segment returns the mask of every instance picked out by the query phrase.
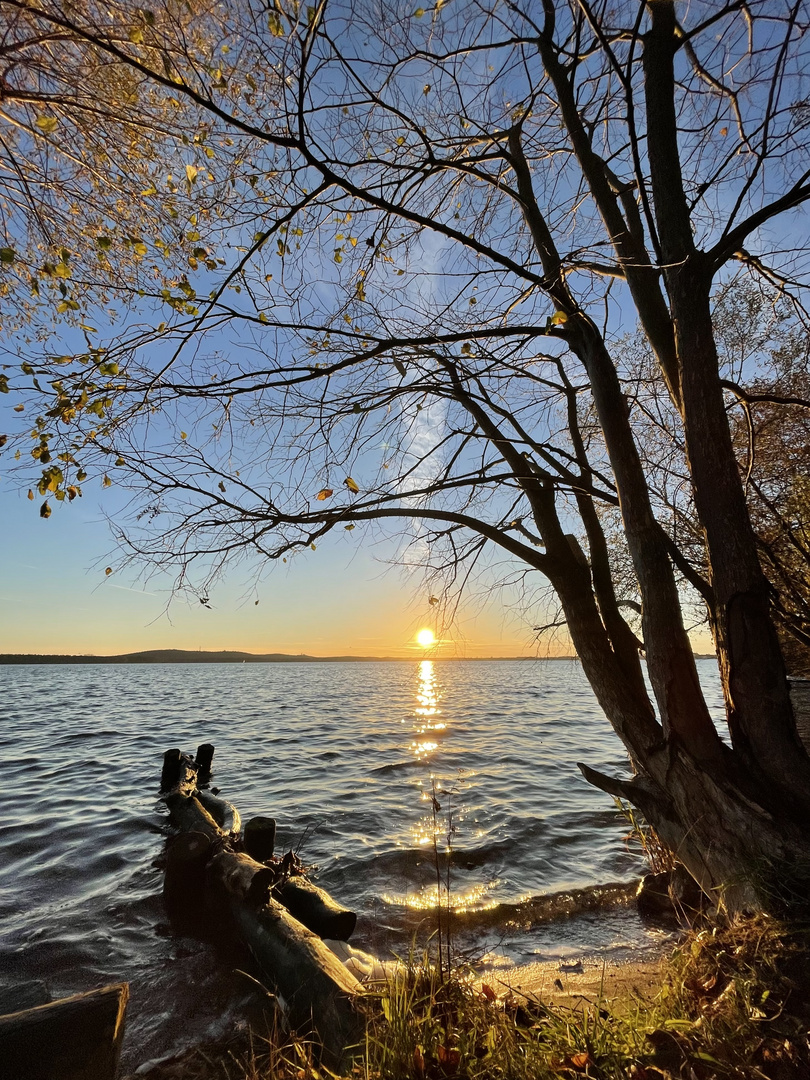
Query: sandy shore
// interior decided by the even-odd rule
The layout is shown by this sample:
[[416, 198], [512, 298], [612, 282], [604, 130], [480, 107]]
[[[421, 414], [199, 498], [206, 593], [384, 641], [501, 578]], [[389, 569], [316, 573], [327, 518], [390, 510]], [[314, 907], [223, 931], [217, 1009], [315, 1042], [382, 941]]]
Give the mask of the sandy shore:
[[508, 990], [552, 1004], [572, 1006], [599, 1001], [605, 1008], [631, 1008], [639, 999], [648, 1000], [656, 994], [661, 984], [666, 957], [662, 955], [645, 956], [612, 963], [585, 959], [572, 963], [554, 961], [535, 963], [497, 970], [481, 977], [478, 981], [489, 986], [500, 995]]

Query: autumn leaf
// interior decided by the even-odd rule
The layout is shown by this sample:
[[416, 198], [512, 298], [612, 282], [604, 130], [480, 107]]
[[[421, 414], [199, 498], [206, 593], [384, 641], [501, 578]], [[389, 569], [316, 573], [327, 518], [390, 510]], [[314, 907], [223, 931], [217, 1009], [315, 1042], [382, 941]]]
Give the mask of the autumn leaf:
[[316, 497], [318, 501], [323, 501], [333, 495], [333, 489], [328, 488], [324, 488], [319, 491]]
[[413, 1057], [414, 1071], [418, 1077], [423, 1077], [425, 1074], [425, 1061], [422, 1049], [419, 1045], [414, 1048]]
[[105, 575], [107, 576], [111, 575], [113, 571], [111, 567], [107, 566], [105, 570]]
[[435, 596], [430, 596], [428, 601], [431, 606], [436, 606], [439, 602], [439, 598]]
[[45, 501], [40, 508], [39, 514], [41, 518], [46, 519], [50, 517], [52, 512], [50, 507], [47, 501]]
[[444, 1072], [448, 1075], [452, 1075], [457, 1071], [460, 1061], [460, 1054], [459, 1050], [442, 1045], [439, 1045], [437, 1054], [439, 1062]]
[[568, 315], [564, 312], [560, 310], [556, 310], [550, 320], [551, 325], [559, 325], [561, 326], [566, 324], [568, 320]]
[[15, 261], [16, 253], [13, 248], [3, 247], [0, 250], [0, 264], [10, 265]]
[[187, 164], [185, 167], [185, 172], [188, 183], [190, 185], [194, 182], [198, 173], [197, 167], [191, 164]]
[[56, 117], [44, 115], [40, 115], [35, 119], [35, 124], [44, 134], [51, 134], [58, 128], [58, 121]]
[[571, 1055], [567, 1055], [563, 1059], [551, 1062], [551, 1068], [556, 1072], [568, 1072], [572, 1071], [585, 1073], [591, 1065], [595, 1064], [594, 1058], [587, 1052], [582, 1052]]
[[[482, 983], [481, 988], [481, 992], [484, 997], [491, 1002], [497, 1001], [497, 994], [489, 984]], [[431, 597], [431, 603], [436, 602], [436, 598]]]
[[345, 486], [354, 494], [358, 494], [360, 489], [352, 477], [347, 477], [344, 482]]

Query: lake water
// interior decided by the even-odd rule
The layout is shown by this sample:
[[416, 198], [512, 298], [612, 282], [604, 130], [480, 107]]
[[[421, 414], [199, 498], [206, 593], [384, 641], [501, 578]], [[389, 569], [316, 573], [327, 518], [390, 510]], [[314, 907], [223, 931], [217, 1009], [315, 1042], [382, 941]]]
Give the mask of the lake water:
[[[361, 914], [352, 943], [386, 957], [428, 937], [435, 922], [434, 828], [443, 847], [452, 826], [451, 893], [458, 944], [478, 951], [488, 966], [585, 954], [611, 956], [649, 944], [657, 933], [638, 922], [627, 888], [601, 891], [594, 886], [635, 881], [645, 868], [626, 846], [627, 826], [608, 797], [584, 783], [574, 763], [579, 760], [609, 772], [627, 770], [626, 759], [575, 661], [51, 666], [0, 666], [0, 987], [41, 978], [55, 997], [123, 979], [132, 983], [123, 1065], [129, 1069], [210, 1034], [231, 1021], [249, 984], [235, 970], [249, 962], [227, 946], [180, 935], [168, 925], [161, 898], [164, 810], [157, 799], [163, 751], [174, 745], [192, 753], [202, 741], [216, 744], [213, 782], [243, 815], [268, 814], [278, 821], [277, 852], [295, 848], [335, 898]], [[716, 668], [706, 660], [701, 671], [713, 711], [722, 712]], [[431, 798], [434, 782], [439, 809], [434, 823]]]

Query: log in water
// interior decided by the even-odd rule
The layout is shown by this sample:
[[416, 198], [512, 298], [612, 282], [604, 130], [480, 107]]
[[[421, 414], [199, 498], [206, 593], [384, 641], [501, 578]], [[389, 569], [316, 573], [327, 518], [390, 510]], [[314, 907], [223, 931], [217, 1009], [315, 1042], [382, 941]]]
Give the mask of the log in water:
[[[162, 796], [169, 810], [170, 822], [180, 832], [167, 842], [164, 893], [169, 911], [187, 918], [211, 912], [225, 916], [254, 957], [258, 967], [282, 1001], [293, 1026], [315, 1034], [331, 1067], [343, 1066], [347, 1048], [359, 1040], [362, 1023], [356, 1000], [363, 987], [321, 940], [321, 936], [345, 941], [355, 929], [356, 914], [336, 904], [326, 892], [300, 876], [290, 876], [296, 861], [291, 853], [281, 861], [259, 861], [240, 849], [239, 813], [232, 805], [196, 787], [197, 765], [177, 750], [165, 754], [162, 782], [174, 779], [174, 787]], [[276, 823], [270, 818], [253, 818], [248, 840], [253, 853], [272, 852]]]
[[0, 1080], [115, 1080], [123, 1036], [125, 1015], [129, 993], [127, 983], [122, 983], [0, 1017]]

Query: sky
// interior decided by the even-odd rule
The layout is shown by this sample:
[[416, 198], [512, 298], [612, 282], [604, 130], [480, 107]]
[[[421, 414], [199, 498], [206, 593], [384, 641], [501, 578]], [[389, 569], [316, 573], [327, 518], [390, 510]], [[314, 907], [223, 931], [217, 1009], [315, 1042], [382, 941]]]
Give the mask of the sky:
[[[472, 596], [452, 627], [440, 627], [417, 568], [390, 565], [400, 549], [398, 542], [368, 546], [324, 542], [289, 566], [275, 566], [260, 579], [261, 565], [255, 561], [232, 570], [211, 593], [210, 608], [171, 596], [171, 579], [156, 577], [140, 581], [135, 571], [105, 575], [105, 569], [117, 556], [105, 515], [119, 511], [120, 495], [88, 482], [82, 501], [55, 505], [48, 521], [38, 517], [39, 500], [31, 502], [6, 479], [0, 498], [0, 653], [114, 654], [151, 649], [228, 650], [319, 655], [491, 657], [535, 655], [537, 650], [528, 617], [523, 618], [508, 596]], [[416, 633], [427, 626], [441, 642], [428, 653], [414, 641]]]

